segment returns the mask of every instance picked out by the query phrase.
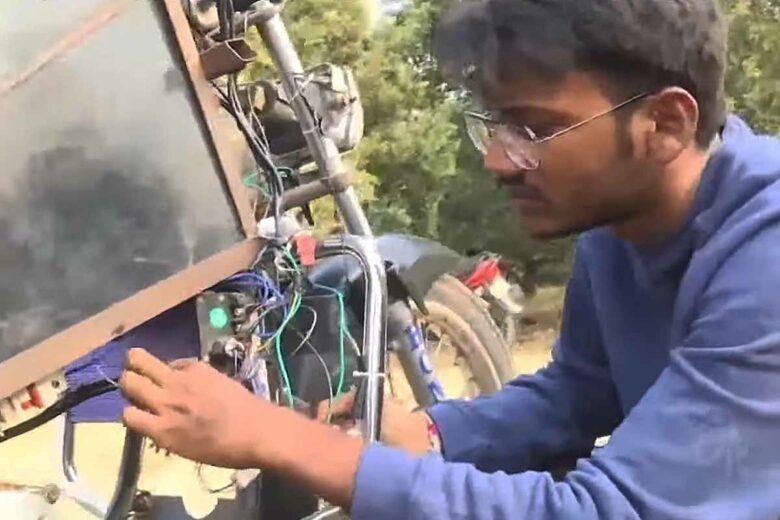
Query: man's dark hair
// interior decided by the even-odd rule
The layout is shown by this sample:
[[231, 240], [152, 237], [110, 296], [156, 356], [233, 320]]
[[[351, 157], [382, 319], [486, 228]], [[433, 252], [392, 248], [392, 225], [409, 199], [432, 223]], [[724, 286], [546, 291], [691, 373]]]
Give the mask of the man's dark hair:
[[618, 102], [632, 95], [674, 86], [684, 88], [694, 96], [701, 108], [697, 141], [703, 148], [709, 144], [725, 120], [726, 110], [724, 83], [726, 52], [726, 27], [717, 0], [481, 0], [464, 3], [445, 15], [436, 31], [435, 52], [447, 77], [472, 89], [488, 88], [492, 83], [517, 79], [527, 76], [555, 80], [575, 71], [592, 72], [605, 81], [605, 92]]

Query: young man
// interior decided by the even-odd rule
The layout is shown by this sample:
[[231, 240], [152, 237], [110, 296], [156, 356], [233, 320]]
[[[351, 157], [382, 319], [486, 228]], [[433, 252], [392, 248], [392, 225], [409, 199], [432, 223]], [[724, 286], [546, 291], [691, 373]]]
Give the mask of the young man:
[[[510, 190], [526, 225], [541, 238], [583, 232], [567, 294], [562, 333], [551, 364], [534, 376], [517, 379], [496, 395], [469, 402], [449, 402], [412, 416], [395, 412], [385, 417], [387, 443], [420, 452], [429, 446], [429, 421], [437, 426], [443, 453], [417, 457], [395, 448], [370, 445], [258, 399], [200, 363], [168, 367], [142, 351], [131, 351], [122, 383], [126, 395], [139, 406], [127, 409], [124, 422], [167, 448], [193, 459], [226, 466], [270, 468], [351, 510], [354, 519], [730, 519], [776, 519], [780, 514], [780, 157], [780, 142], [755, 135], [740, 119], [726, 116], [723, 87], [725, 31], [716, 0], [490, 0], [464, 4], [439, 27], [438, 50], [444, 71], [465, 84], [490, 112], [473, 114], [472, 134], [486, 153], [486, 164]], [[559, 456], [586, 452], [597, 437], [610, 434], [609, 444], [578, 464], [560, 483], [541, 471]]]

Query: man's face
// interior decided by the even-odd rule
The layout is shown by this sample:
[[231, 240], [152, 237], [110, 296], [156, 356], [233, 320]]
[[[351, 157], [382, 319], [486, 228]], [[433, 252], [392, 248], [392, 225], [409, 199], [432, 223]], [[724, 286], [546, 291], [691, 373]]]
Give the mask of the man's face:
[[[515, 204], [532, 234], [544, 238], [558, 237], [605, 225], [615, 225], [629, 219], [646, 204], [653, 190], [654, 166], [641, 159], [644, 154], [640, 133], [636, 131], [631, 110], [638, 108], [632, 105], [614, 114], [607, 115], [552, 140], [534, 147], [541, 162], [538, 168], [526, 171], [513, 162], [498, 139], [492, 139], [485, 160], [486, 168], [496, 174], [500, 183], [509, 190]], [[487, 107], [504, 122], [529, 127], [537, 136], [544, 137], [604, 112], [615, 106], [616, 102], [606, 95], [593, 76], [583, 73], [575, 73], [554, 84], [528, 81], [505, 83], [491, 90], [486, 99]]]

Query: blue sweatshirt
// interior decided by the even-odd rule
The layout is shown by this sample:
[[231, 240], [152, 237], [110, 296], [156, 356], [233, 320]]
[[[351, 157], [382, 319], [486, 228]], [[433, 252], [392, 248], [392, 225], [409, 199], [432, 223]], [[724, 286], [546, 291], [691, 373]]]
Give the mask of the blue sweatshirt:
[[[584, 234], [578, 243], [572, 277], [568, 287], [561, 335], [554, 349], [553, 363], [535, 375], [516, 379], [497, 394], [467, 402], [445, 402], [429, 410], [441, 431], [444, 457], [415, 458], [379, 444], [366, 449], [358, 471], [352, 510], [354, 520], [491, 519], [533, 520], [660, 519], [699, 520], [778, 520], [780, 508], [780, 141], [755, 135], [741, 120], [731, 117], [724, 130], [723, 143], [707, 164], [691, 214], [677, 234], [654, 248], [637, 248], [603, 228]], [[553, 455], [592, 445], [595, 437], [612, 434], [609, 444], [578, 464], [562, 482], [554, 482], [549, 473], [534, 471]]]

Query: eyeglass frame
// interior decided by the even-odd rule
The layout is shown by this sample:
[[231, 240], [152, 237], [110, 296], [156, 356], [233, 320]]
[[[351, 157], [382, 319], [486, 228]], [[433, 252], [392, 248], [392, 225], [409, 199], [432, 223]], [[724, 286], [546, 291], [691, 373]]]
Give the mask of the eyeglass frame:
[[[539, 138], [533, 130], [527, 126], [504, 122], [494, 119], [484, 113], [469, 111], [465, 111], [464, 114], [467, 118], [475, 119], [483, 123], [487, 123], [495, 126], [497, 130], [504, 128], [510, 131], [511, 135], [533, 145], [540, 145], [546, 143], [582, 127], [594, 121], [611, 114], [637, 101], [644, 99], [651, 95], [648, 91], [631, 97], [620, 103], [608, 109], [545, 137]], [[508, 152], [505, 145], [502, 142], [502, 146], [507, 154], [507, 156], [516, 166], [525, 170], [533, 170], [538, 169], [541, 164], [541, 159], [535, 158], [535, 165], [528, 164], [524, 165], [519, 164]], [[487, 154], [487, 150], [483, 150], [474, 142], [474, 138], [471, 139], [473, 143], [483, 154]], [[490, 134], [490, 141], [495, 137]], [[523, 132], [527, 137], [523, 137]]]

